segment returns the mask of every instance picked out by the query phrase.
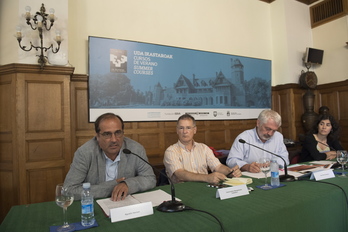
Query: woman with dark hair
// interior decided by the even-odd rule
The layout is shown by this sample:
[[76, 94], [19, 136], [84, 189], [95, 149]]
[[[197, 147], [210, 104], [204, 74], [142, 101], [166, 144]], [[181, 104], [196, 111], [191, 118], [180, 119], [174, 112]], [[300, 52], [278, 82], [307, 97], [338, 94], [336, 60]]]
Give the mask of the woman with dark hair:
[[309, 133], [306, 137], [302, 145], [302, 148], [300, 160], [302, 162], [317, 160], [331, 160], [336, 158], [336, 150], [344, 150], [339, 141], [340, 127], [332, 115], [326, 114], [321, 114], [318, 118], [317, 122]]

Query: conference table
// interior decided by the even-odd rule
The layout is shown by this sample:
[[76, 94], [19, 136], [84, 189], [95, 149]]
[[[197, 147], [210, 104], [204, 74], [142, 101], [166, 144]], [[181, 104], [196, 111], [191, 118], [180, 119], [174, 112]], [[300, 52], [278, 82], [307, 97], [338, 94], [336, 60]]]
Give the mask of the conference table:
[[[253, 179], [253, 183], [249, 184], [254, 190], [247, 195], [221, 200], [216, 197], [216, 188], [208, 187], [206, 183], [198, 182], [188, 182], [175, 184], [176, 195], [185, 205], [195, 209], [180, 212], [170, 213], [161, 212], [154, 209], [154, 214], [147, 216], [111, 223], [110, 218], [106, 217], [99, 205], [95, 203], [95, 215], [98, 227], [83, 230], [100, 232], [115, 231], [191, 231], [231, 231], [236, 232], [265, 231], [270, 232], [274, 231], [291, 232], [297, 231], [320, 232], [334, 231], [339, 232], [348, 231], [347, 222], [347, 203], [346, 192], [348, 192], [348, 178], [343, 178], [337, 177], [318, 181], [312, 181], [306, 180], [290, 182], [283, 182], [286, 186], [268, 190], [263, 190], [255, 187], [264, 184], [264, 179]], [[17, 232], [17, 231], [48, 232], [51, 225], [62, 225], [62, 209], [54, 201], [27, 205], [13, 206], [0, 226], [0, 231]], [[68, 209], [68, 222], [80, 222], [80, 201], [75, 201]], [[155, 187], [170, 193], [170, 185]], [[212, 215], [221, 221], [223, 230], [217, 221]]]

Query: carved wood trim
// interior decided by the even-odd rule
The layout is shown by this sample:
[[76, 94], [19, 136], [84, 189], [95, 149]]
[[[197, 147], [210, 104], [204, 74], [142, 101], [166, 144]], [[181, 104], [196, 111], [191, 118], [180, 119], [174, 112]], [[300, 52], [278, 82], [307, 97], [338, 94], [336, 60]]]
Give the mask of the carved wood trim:
[[71, 76], [73, 73], [75, 68], [74, 67], [56, 66], [46, 66], [41, 70], [39, 65], [27, 64], [11, 63], [13, 64], [9, 64], [0, 66], [0, 73], [1, 75], [17, 73], [29, 73], [48, 74], [63, 75], [67, 75]]

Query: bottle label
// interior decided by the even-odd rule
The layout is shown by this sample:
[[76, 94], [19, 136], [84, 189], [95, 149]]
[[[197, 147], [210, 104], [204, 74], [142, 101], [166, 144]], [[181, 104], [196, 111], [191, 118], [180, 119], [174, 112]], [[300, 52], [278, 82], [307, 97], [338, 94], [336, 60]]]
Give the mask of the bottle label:
[[274, 178], [279, 178], [279, 172], [271, 172], [271, 177]]
[[82, 205], [82, 214], [88, 214], [93, 212], [93, 204], [90, 204], [86, 205]]

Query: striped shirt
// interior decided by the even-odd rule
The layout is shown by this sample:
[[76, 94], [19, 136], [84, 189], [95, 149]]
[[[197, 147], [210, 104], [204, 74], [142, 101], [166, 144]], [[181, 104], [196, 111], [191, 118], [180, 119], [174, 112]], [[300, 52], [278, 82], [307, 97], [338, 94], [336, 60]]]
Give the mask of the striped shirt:
[[215, 157], [211, 149], [206, 145], [202, 143], [196, 143], [195, 141], [191, 150], [187, 150], [183, 144], [179, 140], [177, 143], [172, 145], [166, 149], [163, 162], [166, 168], [166, 171], [168, 175], [174, 183], [180, 182], [179, 181], [174, 174], [176, 170], [181, 169], [194, 173], [204, 174], [208, 174], [208, 167], [211, 171], [215, 171], [217, 167], [221, 164], [218, 158]]

